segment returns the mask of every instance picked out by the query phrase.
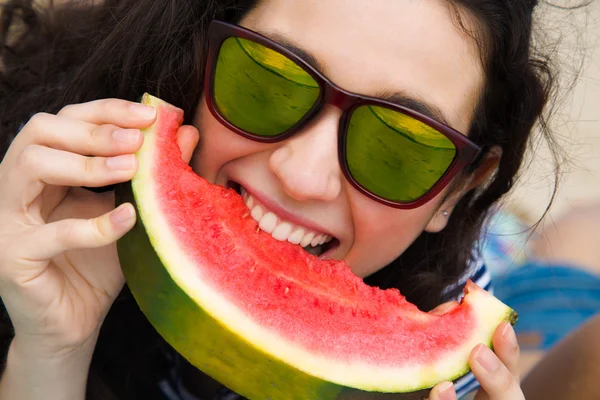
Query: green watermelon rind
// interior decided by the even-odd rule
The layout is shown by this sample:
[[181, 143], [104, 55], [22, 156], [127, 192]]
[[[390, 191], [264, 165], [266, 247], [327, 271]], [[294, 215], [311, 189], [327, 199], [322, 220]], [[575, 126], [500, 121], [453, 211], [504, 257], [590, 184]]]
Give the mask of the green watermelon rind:
[[[265, 394], [264, 381], [267, 370], [270, 380], [269, 399], [322, 399], [335, 398], [342, 388], [304, 374], [274, 359], [264, 357], [263, 353], [229, 330], [187, 296], [175, 282], [155, 252], [142, 221], [138, 219], [133, 229], [118, 242], [119, 256], [128, 285], [141, 310], [165, 340], [189, 361], [221, 383], [251, 399], [260, 398]], [[119, 187], [119, 197], [121, 202], [136, 202], [126, 187]], [[240, 387], [240, 379], [242, 375], [245, 383]], [[293, 393], [302, 393], [298, 396], [289, 396]], [[293, 383], [287, 378], [294, 376]]]
[[[152, 135], [150, 131], [139, 155], [140, 169], [131, 185], [121, 185], [118, 190], [119, 202], [133, 202], [140, 215], [134, 229], [118, 242], [119, 257], [128, 284], [141, 309], [161, 335], [179, 352], [194, 365], [232, 389], [251, 399], [345, 399], [394, 398], [394, 394], [370, 392], [410, 392], [430, 387], [442, 380], [456, 379], [470, 371], [464, 353], [459, 366], [455, 363], [439, 371], [422, 369], [419, 375], [403, 382], [367, 380], [355, 372], [342, 368], [346, 373], [342, 380], [334, 379], [324, 371], [318, 371], [322, 359], [307, 362], [309, 357], [291, 357], [269, 348], [273, 343], [268, 334], [253, 338], [245, 332], [246, 339], [234, 333], [228, 326], [244, 326], [229, 319], [222, 309], [199, 299], [188, 269], [187, 274], [181, 265], [190, 264], [174, 245], [164, 244], [173, 240], [164, 221], [151, 210], [158, 210], [156, 205], [143, 204], [140, 208], [138, 201], [152, 202], [152, 180], [149, 174], [149, 163], [152, 158]], [[491, 296], [485, 294], [479, 303], [486, 309], [480, 315], [494, 318], [483, 325], [490, 327], [489, 332], [480, 331], [478, 337], [484, 339], [465, 345], [466, 355], [478, 343], [483, 342], [490, 347], [493, 331], [500, 322], [514, 319], [514, 312]], [[334, 360], [325, 360], [325, 369], [336, 369]], [[489, 312], [488, 305], [497, 303], [499, 312]], [[351, 389], [347, 386], [359, 386], [362, 390]], [[280, 347], [290, 347], [284, 340]], [[168, 265], [179, 265], [170, 269]]]

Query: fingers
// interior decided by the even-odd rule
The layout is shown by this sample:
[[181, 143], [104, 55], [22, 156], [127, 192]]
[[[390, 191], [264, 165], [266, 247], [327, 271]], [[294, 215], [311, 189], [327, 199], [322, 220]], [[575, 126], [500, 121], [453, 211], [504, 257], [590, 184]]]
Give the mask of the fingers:
[[[125, 203], [112, 211], [91, 219], [66, 219], [34, 227], [23, 234], [21, 243], [38, 243], [35, 247], [28, 246], [22, 249], [14, 249], [19, 254], [27, 254], [27, 261], [41, 261], [46, 260], [71, 250], [102, 247], [112, 243], [120, 238], [133, 227], [135, 220], [135, 210], [131, 204]], [[55, 238], [49, 241], [48, 238]]]
[[497, 356], [512, 374], [518, 379], [519, 372], [520, 349], [517, 341], [515, 332], [511, 324], [507, 322], [503, 322], [496, 330], [493, 339], [493, 343], [494, 351]]
[[457, 398], [455, 390], [453, 384], [450, 382], [442, 382], [434, 387], [431, 391], [429, 395], [429, 400], [456, 400]]
[[27, 208], [30, 203], [41, 193], [45, 184], [61, 186], [76, 186], [99, 187], [126, 181], [132, 178], [137, 169], [137, 161], [134, 154], [128, 154], [111, 157], [87, 157], [77, 154], [38, 145], [30, 145], [22, 153], [17, 162], [19, 174], [14, 173], [7, 177], [7, 186], [11, 189], [6, 191], [6, 206], [10, 209], [21, 211]]
[[119, 99], [101, 99], [85, 103], [69, 105], [63, 108], [57, 115], [73, 119], [78, 119], [96, 125], [110, 124], [117, 125], [124, 128], [144, 128], [150, 126], [154, 121], [156, 117], [156, 111], [153, 107], [137, 103]]
[[470, 356], [470, 365], [473, 373], [481, 385], [483, 390], [478, 393], [477, 400], [523, 400], [524, 396], [520, 388], [519, 381], [516, 375], [512, 373], [494, 353], [486, 346], [480, 343], [472, 352]]
[[177, 133], [177, 141], [180, 149], [182, 153], [182, 159], [187, 163], [189, 163], [192, 157], [194, 151], [198, 143], [199, 139], [199, 132], [194, 126], [185, 125], [180, 127]]
[[[107, 130], [114, 131], [118, 127], [125, 129], [138, 129], [148, 127], [156, 120], [156, 110], [149, 106], [118, 99], [104, 99], [85, 103], [65, 106], [56, 116], [43, 113], [35, 114], [28, 122], [14, 140], [4, 159], [16, 158], [25, 147], [30, 144], [42, 144], [52, 147], [88, 155], [107, 155], [106, 145], [105, 135], [95, 135], [94, 127], [108, 125]], [[87, 135], [87, 139], [98, 137], [101, 145], [83, 140]], [[117, 148], [111, 155], [121, 154], [127, 150]], [[135, 152], [137, 148], [130, 151]], [[77, 131], [81, 135], [76, 135]], [[135, 143], [135, 139], [130, 142]], [[82, 143], [86, 147], [81, 147]]]
[[36, 144], [76, 153], [86, 155], [111, 156], [136, 152], [142, 146], [143, 136], [138, 129], [124, 129], [114, 125], [94, 125], [84, 121], [46, 114], [36, 114], [25, 126], [11, 147], [5, 160], [17, 159], [26, 147], [32, 144]]
[[[41, 113], [34, 116], [26, 125], [11, 146], [3, 162], [10, 174], [5, 175], [0, 188], [1, 192], [10, 193], [0, 203], [8, 204], [8, 209], [21, 212], [30, 209], [30, 202], [37, 201], [31, 211], [52, 210], [39, 204], [46, 197], [60, 200], [65, 193], [65, 189], [55, 190], [45, 189], [45, 185], [98, 187], [126, 181], [132, 178], [137, 168], [137, 163], [133, 154], [139, 150], [143, 141], [143, 136], [138, 128], [150, 125], [156, 117], [156, 110], [152, 107], [117, 99], [105, 99], [82, 104], [69, 105], [61, 110], [58, 115], [53, 115]], [[198, 130], [191, 126], [179, 127], [177, 136], [183, 159], [189, 163], [199, 139]]]

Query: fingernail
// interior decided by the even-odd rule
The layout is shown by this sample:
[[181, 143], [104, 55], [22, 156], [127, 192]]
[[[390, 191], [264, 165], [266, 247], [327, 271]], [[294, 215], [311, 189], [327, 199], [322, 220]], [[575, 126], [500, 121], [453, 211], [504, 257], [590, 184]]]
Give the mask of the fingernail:
[[135, 214], [132, 207], [126, 205], [116, 209], [113, 213], [112, 213], [110, 217], [113, 222], [118, 225], [127, 223], [133, 218]]
[[502, 337], [506, 342], [514, 347], [518, 346], [517, 345], [517, 341], [516, 336], [514, 329], [510, 323], [504, 322], [505, 325], [502, 330]]
[[440, 384], [439, 388], [439, 392], [438, 392], [440, 400], [455, 400], [456, 398], [456, 394], [452, 383], [450, 382], [445, 382], [441, 384]]
[[143, 119], [150, 120], [155, 118], [156, 112], [155, 108], [142, 104], [136, 104], [131, 104], [130, 108], [137, 116]]
[[113, 132], [113, 138], [114, 140], [129, 144], [136, 143], [139, 139], [141, 132], [137, 129], [118, 129]]
[[135, 156], [132, 154], [126, 154], [128, 155], [123, 155], [107, 158], [106, 164], [110, 169], [117, 170], [130, 170], [135, 168]]
[[485, 370], [489, 372], [493, 372], [497, 370], [501, 365], [500, 361], [496, 356], [487, 346], [483, 345], [479, 345], [477, 351], [475, 355], [475, 359]]

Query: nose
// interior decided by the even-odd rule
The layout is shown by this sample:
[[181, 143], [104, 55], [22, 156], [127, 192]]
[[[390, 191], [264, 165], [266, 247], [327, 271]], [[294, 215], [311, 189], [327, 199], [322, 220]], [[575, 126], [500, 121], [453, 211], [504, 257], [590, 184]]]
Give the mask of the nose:
[[278, 148], [271, 155], [269, 161], [269, 167], [279, 179], [288, 195], [298, 200], [333, 200], [339, 196], [342, 185], [342, 175], [339, 165], [337, 147], [337, 134], [341, 111], [335, 106], [326, 106], [321, 112], [318, 117], [290, 138], [282, 142]]

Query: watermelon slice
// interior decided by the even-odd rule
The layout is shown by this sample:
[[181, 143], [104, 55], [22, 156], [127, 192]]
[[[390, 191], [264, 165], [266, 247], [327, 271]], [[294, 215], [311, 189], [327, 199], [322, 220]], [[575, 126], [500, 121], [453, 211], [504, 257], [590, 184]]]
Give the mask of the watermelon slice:
[[467, 283], [464, 299], [442, 315], [421, 312], [395, 289], [383, 290], [368, 286], [341, 261], [322, 261], [294, 244], [278, 241], [258, 229], [241, 196], [233, 190], [210, 184], [198, 175], [183, 161], [176, 140], [176, 132], [184, 118], [181, 110], [147, 94], [141, 100], [159, 110], [156, 123], [145, 131], [145, 142], [138, 154], [139, 169], [131, 184], [122, 185], [117, 192], [119, 202], [132, 201], [140, 215], [134, 229], [118, 242], [119, 258], [129, 286], [142, 311], [166, 341], [198, 368], [248, 399], [372, 399], [375, 393], [403, 393], [431, 387], [444, 380], [452, 380], [468, 372], [468, 355], [479, 342], [490, 345], [495, 328], [503, 321], [516, 322], [514, 311], [471, 282]]

